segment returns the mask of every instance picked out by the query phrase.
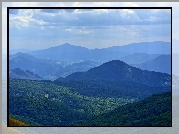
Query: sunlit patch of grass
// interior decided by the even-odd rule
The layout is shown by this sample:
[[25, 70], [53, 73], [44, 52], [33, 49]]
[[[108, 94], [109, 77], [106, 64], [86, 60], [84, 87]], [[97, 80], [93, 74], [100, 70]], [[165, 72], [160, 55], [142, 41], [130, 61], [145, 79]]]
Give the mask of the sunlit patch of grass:
[[10, 117], [9, 120], [9, 126], [28, 126], [28, 125], [22, 122]]

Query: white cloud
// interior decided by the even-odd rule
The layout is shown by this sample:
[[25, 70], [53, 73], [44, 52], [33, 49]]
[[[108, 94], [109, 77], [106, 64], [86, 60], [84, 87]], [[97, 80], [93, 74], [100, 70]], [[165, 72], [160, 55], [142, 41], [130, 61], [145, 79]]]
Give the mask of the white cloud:
[[76, 33], [81, 34], [89, 34], [90, 32], [91, 31], [83, 30], [78, 30], [78, 32]]
[[[122, 18], [121, 16], [115, 17], [115, 13], [119, 15], [119, 12], [117, 12], [112, 14], [110, 10], [99, 10], [98, 15], [102, 16], [97, 16], [98, 20], [94, 17], [92, 21], [87, 15], [96, 12], [87, 10], [78, 14], [81, 14], [81, 19], [77, 16], [73, 15], [78, 12], [77, 11], [69, 12], [64, 12], [62, 16], [57, 13], [40, 13], [39, 10], [32, 10], [29, 9], [25, 10], [19, 10], [18, 16], [14, 16], [13, 25], [15, 29], [21, 29], [17, 35], [15, 35], [17, 31], [13, 34], [17, 38], [18, 43], [14, 42], [14, 44], [21, 44], [21, 46], [26, 42], [33, 39], [33, 43], [37, 42], [39, 48], [44, 46], [42, 44], [40, 47], [41, 42], [43, 44], [46, 40], [43, 43], [43, 38], [49, 37], [49, 43], [51, 40], [54, 44], [53, 40], [60, 39], [60, 43], [56, 41], [54, 45], [58, 45], [64, 42], [71, 42], [74, 44], [79, 44], [81, 45], [88, 44], [88, 46], [92, 48], [95, 46], [90, 46], [94, 41], [99, 44], [104, 40], [101, 44], [104, 46], [108, 46], [108, 42], [110, 44], [112, 38], [116, 45], [123, 40], [124, 44], [141, 41], [156, 40], [167, 40], [170, 38], [165, 34], [170, 30], [161, 29], [162, 26], [150, 27], [147, 23], [143, 25], [132, 27], [131, 24], [136, 24], [136, 19], [140, 23], [142, 19], [145, 20], [149, 16], [145, 16], [146, 12], [141, 12], [140, 17], [138, 12], [129, 9], [121, 11], [123, 14]], [[95, 7], [101, 7], [99, 6], [108, 7], [124, 7], [149, 6], [149, 7], [156, 6], [160, 3], [144, 3], [136, 2], [138, 3], [124, 2], [93, 2], [95, 3], [87, 2], [43, 2], [31, 3], [23, 2], [25, 3], [15, 2], [10, 2], [2, 4], [3, 22], [3, 33], [7, 32], [6, 31], [6, 9], [7, 6], [22, 6], [26, 7], [35, 6], [48, 7], [46, 6], [57, 7], [63, 7], [67, 6], [80, 7], [90, 6]], [[179, 9], [177, 6], [178, 3], [164, 3], [164, 6], [173, 6], [173, 37], [178, 38], [178, 33], [177, 28], [176, 18], [178, 18], [178, 13]], [[159, 20], [160, 12], [154, 10], [150, 12], [153, 20], [163, 22], [161, 18]], [[87, 35], [89, 39], [84, 42], [79, 42]], [[3, 38], [6, 39], [6, 34], [2, 34]], [[109, 14], [104, 20], [104, 14]], [[7, 45], [4, 40], [2, 45]], [[126, 24], [128, 21], [128, 25], [118, 25], [121, 24]], [[22, 33], [27, 31], [29, 33], [22, 34]], [[28, 38], [25, 40], [21, 36]], [[66, 16], [70, 14], [75, 13], [70, 16]], [[134, 22], [130, 21], [131, 19], [135, 20]], [[148, 39], [147, 35], [152, 37]], [[155, 18], [156, 13], [159, 15]], [[86, 15], [86, 19], [82, 18]], [[128, 36], [132, 36], [129, 40]], [[30, 37], [26, 37], [27, 34]], [[107, 27], [107, 25], [111, 25]], [[30, 33], [34, 33], [33, 35]], [[98, 38], [102, 38], [98, 40]]]
[[121, 13], [128, 14], [134, 14], [134, 11], [131, 9], [121, 9]]
[[[22, 27], [26, 27], [32, 25], [30, 26], [37, 25], [41, 25], [41, 26], [49, 23], [45, 22], [44, 21], [39, 19], [40, 20], [32, 18], [32, 17], [31, 13], [29, 16], [12, 16], [9, 18], [9, 22], [10, 28], [16, 28], [20, 29]], [[26, 13], [28, 13], [27, 11]]]
[[138, 32], [134, 32], [130, 31], [128, 32], [129, 36], [136, 37], [140, 36], [139, 35], [139, 33]]
[[71, 29], [64, 29], [67, 31], [71, 32], [73, 30]]

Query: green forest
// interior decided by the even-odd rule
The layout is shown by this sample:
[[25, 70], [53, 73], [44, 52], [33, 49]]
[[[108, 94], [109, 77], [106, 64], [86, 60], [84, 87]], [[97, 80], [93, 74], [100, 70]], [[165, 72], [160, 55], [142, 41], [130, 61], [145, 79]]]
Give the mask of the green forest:
[[[171, 92], [168, 92], [160, 94], [152, 95], [148, 92], [144, 90], [142, 96], [137, 97], [138, 93], [139, 94], [143, 92], [137, 92], [130, 95], [132, 92], [132, 85], [128, 85], [128, 89], [121, 92], [117, 92], [118, 87], [120, 84], [120, 89], [122, 89], [122, 81], [117, 84], [110, 82], [107, 83], [103, 81], [99, 82], [89, 81], [72, 81], [68, 82], [36, 80], [27, 80], [9, 79], [9, 115], [14, 118], [30, 126], [171, 126]], [[137, 84], [136, 86], [133, 85], [135, 91], [140, 85]], [[129, 94], [127, 98], [125, 94]], [[149, 87], [144, 86], [144, 89]]]
[[84, 121], [78, 121], [71, 125], [84, 126], [172, 126], [171, 121], [172, 123], [171, 116], [171, 92], [164, 92], [166, 93], [152, 95], [152, 96], [145, 99], [141, 101], [132, 103], [133, 104], [128, 104], [117, 108], [113, 110], [108, 113], [105, 113], [97, 116], [93, 118], [90, 118]]

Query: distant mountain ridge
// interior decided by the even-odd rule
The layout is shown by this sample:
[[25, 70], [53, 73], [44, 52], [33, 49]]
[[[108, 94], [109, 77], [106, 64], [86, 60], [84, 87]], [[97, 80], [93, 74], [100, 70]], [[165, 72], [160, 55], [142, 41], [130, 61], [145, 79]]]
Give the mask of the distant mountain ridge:
[[75, 46], [68, 43], [67, 43], [57, 46], [42, 50], [34, 51], [30, 53], [28, 53], [39, 58], [44, 59], [49, 59], [59, 61], [71, 61], [88, 60], [102, 60], [107, 61], [117, 59], [124, 56], [128, 55], [130, 53], [121, 51], [116, 52], [110, 51], [103, 49], [90, 49], [83, 47], [79, 46]]
[[61, 76], [62, 77], [64, 77], [72, 73], [79, 71], [86, 71], [91, 68], [95, 67], [103, 63], [100, 61], [95, 61], [91, 60], [87, 61], [71, 62], [65, 62], [67, 61], [61, 62], [56, 62], [51, 60], [45, 59], [40, 59], [27, 53], [22, 53], [20, 52], [9, 56], [9, 66], [10, 70], [15, 68], [19, 68], [23, 70], [28, 70], [36, 74], [45, 79], [48, 79], [53, 80]]
[[[61, 45], [49, 48], [43, 50], [39, 50], [27, 53], [20, 52], [15, 54], [10, 55], [10, 69], [19, 68], [23, 70], [28, 70], [36, 74], [45, 79], [53, 80], [59, 77], [65, 77], [75, 72], [87, 71], [91, 68], [101, 65], [103, 63], [114, 60], [120, 60], [125, 62], [130, 65], [146, 70], [148, 69], [142, 66], [143, 63], [153, 59], [158, 56], [164, 53], [170, 53], [170, 47], [171, 47], [169, 42], [163, 42], [160, 41], [156, 42], [147, 42], [135, 43], [123, 46], [115, 46], [107, 48], [97, 49], [90, 49], [83, 47], [79, 46], [75, 46], [68, 43]], [[162, 72], [166, 73], [171, 72], [166, 68], [165, 70], [160, 66], [156, 68], [148, 63], [147, 67], [148, 66], [150, 71]], [[156, 52], [159, 54], [152, 54]], [[166, 61], [168, 63], [171, 61]]]
[[47, 60], [39, 59], [29, 54], [25, 53], [16, 53], [18, 54], [10, 55], [9, 64], [9, 68], [10, 70], [15, 68], [19, 68], [23, 70], [28, 70], [34, 73], [39, 75], [40, 77], [44, 77], [50, 74], [54, 75], [53, 74], [54, 70], [56, 70], [61, 68], [63, 68], [55, 63], [55, 62]]
[[134, 66], [139, 68], [143, 70], [147, 70], [151, 71], [160, 72], [171, 74], [171, 55], [161, 55], [155, 58], [140, 64], [136, 65], [134, 65]]
[[135, 54], [131, 54], [121, 58], [120, 60], [125, 62], [126, 63], [130, 65], [140, 64], [153, 59], [161, 55], [157, 54], [153, 54], [141, 53], [133, 53]]
[[39, 50], [31, 52], [30, 54], [38, 57], [41, 58], [49, 59], [54, 60], [70, 60], [68, 61], [75, 60], [100, 60], [106, 60], [104, 61], [116, 60], [129, 54], [138, 53], [157, 54], [170, 54], [171, 52], [171, 46], [170, 42], [154, 41], [156, 42], [149, 42], [133, 43], [128, 45], [120, 46], [115, 46], [106, 48], [98, 49], [90, 49], [83, 47], [79, 46], [75, 46], [68, 43], [61, 45], [49, 48], [43, 50]]
[[140, 53], [155, 54], [171, 54], [171, 43], [169, 42], [157, 41], [153, 41], [155, 42], [148, 42], [132, 43], [127, 45], [121, 46], [113, 46], [108, 48], [104, 48], [106, 49], [116, 51], [120, 51], [118, 50], [125, 52], [132, 53], [130, 54], [135, 53]]
[[15, 54], [19, 52], [25, 53], [29, 53], [35, 50], [22, 49], [12, 49], [14, 50], [10, 50], [9, 53], [11, 54]]
[[39, 76], [33, 73], [28, 70], [24, 70], [26, 71], [19, 69], [21, 68], [16, 68], [11, 70], [10, 69], [9, 74], [10, 78], [17, 79], [25, 79], [38, 80], [42, 80], [44, 79]]

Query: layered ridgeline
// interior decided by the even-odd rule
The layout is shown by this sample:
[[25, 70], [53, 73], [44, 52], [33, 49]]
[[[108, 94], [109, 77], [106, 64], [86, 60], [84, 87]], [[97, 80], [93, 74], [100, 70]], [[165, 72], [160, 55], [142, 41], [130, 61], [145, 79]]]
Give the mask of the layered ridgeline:
[[[121, 61], [116, 60], [105, 63], [98, 67], [93, 68], [88, 71], [79, 73], [74, 73], [62, 79], [54, 81], [42, 81], [14, 79], [10, 79], [9, 92], [10, 93], [9, 108], [10, 114], [15, 117], [19, 117], [18, 120], [23, 122], [28, 125], [33, 126], [33, 124], [37, 124], [43, 126], [69, 126], [75, 123], [78, 125], [78, 121], [84, 121], [101, 115], [107, 113], [116, 108], [120, 106], [140, 100], [145, 98], [155, 93], [160, 93], [168, 91], [171, 91], [170, 74], [152, 72], [148, 71], [143, 71], [137, 68], [132, 67]], [[168, 122], [168, 114], [166, 119], [164, 118], [160, 123]]]
[[47, 79], [50, 74], [51, 78], [53, 78], [53, 73], [57, 72], [55, 71], [62, 68], [63, 67], [59, 66], [54, 62], [46, 59], [46, 60], [39, 59], [29, 54], [20, 52], [12, 55], [10, 55], [9, 64], [10, 71], [11, 70], [17, 68], [19, 68], [23, 70], [28, 70], [40, 76], [41, 77], [46, 78], [47, 76]]
[[[156, 58], [163, 55], [170, 54], [170, 42], [144, 42], [140, 43], [136, 43], [122, 46], [116, 46], [107, 48], [97, 49], [89, 49], [84, 47], [76, 46], [67, 43], [62, 45], [57, 46], [42, 50], [34, 51], [22, 51], [29, 54], [20, 52], [15, 54], [11, 54], [9, 60], [10, 69], [19, 68], [23, 70], [28, 70], [36, 74], [45, 79], [53, 80], [59, 77], [65, 77], [75, 72], [80, 71], [86, 71], [91, 68], [96, 67], [106, 62], [113, 60], [121, 60], [125, 62], [130, 65], [146, 70], [168, 73], [168, 64], [171, 63], [171, 59], [167, 58], [159, 58], [152, 62]], [[164, 69], [163, 63], [166, 61], [167, 65]], [[163, 64], [157, 64], [161, 62]], [[10, 52], [13, 53], [15, 52]]]
[[9, 77], [13, 79], [24, 79], [39, 80], [43, 80], [43, 78], [41, 78], [41, 77], [37, 75], [32, 72], [31, 72], [28, 70], [21, 70], [20, 68], [16, 68], [9, 71]]
[[12, 55], [10, 55], [9, 64], [10, 71], [11, 70], [17, 68], [19, 68], [23, 70], [28, 70], [36, 74], [45, 79], [48, 79], [53, 80], [59, 77], [63, 77], [68, 75], [74, 72], [81, 71], [86, 71], [91, 68], [95, 67], [101, 64], [102, 64], [102, 62], [96, 61], [82, 61], [74, 62], [58, 61], [54, 61], [47, 59], [40, 59], [29, 54], [20, 52]]
[[[162, 125], [166, 126], [170, 126], [170, 111], [169, 99], [164, 99], [164, 97], [169, 98], [169, 94], [158, 98], [163, 98], [158, 106], [153, 104], [154, 100], [158, 101], [155, 95], [153, 99], [146, 100], [150, 95], [171, 91], [171, 74], [163, 73], [153, 71], [142, 70], [132, 66], [137, 65], [141, 65], [145, 63], [153, 64], [152, 60], [159, 58], [165, 54], [168, 54], [170, 47], [170, 43], [158, 42], [153, 42], [149, 43], [143, 43], [144, 46], [132, 44], [138, 49], [134, 49], [132, 45], [102, 49], [90, 49], [74, 46], [67, 44], [43, 50], [31, 52], [32, 53], [18, 53], [11, 55], [9, 64], [10, 66], [9, 99], [9, 113], [13, 118], [30, 126], [75, 126], [79, 125], [100, 126], [111, 122], [106, 122], [106, 117], [110, 114], [110, 121], [114, 120], [112, 124], [120, 126], [133, 125], [133, 124], [138, 125], [145, 126], [146, 118], [148, 118], [147, 121], [154, 119], [154, 125], [158, 126]], [[133, 110], [125, 110], [129, 107], [136, 108], [136, 117], [141, 117], [144, 119], [133, 118], [135, 119], [128, 123], [126, 115], [131, 115], [130, 118], [134, 117]], [[33, 80], [31, 79], [38, 76], [47, 79], [56, 79], [55, 81], [39, 80]], [[161, 110], [152, 115], [148, 114], [158, 110], [161, 107], [165, 107], [169, 109]], [[128, 58], [132, 55], [135, 55], [137, 60], [132, 61]], [[140, 105], [145, 105], [144, 109], [138, 109]], [[147, 53], [143, 47], [148, 47]], [[118, 112], [123, 113], [123, 116], [117, 114]], [[158, 48], [163, 44], [162, 50]], [[120, 121], [113, 118], [119, 117]], [[93, 124], [92, 120], [97, 119]], [[140, 54], [143, 50], [144, 54]], [[129, 102], [132, 106], [128, 106]], [[126, 108], [122, 106], [126, 104]], [[100, 123], [99, 117], [102, 119]], [[121, 124], [118, 123], [122, 120]], [[141, 111], [145, 113], [143, 115]], [[150, 109], [149, 105], [152, 106]]]

